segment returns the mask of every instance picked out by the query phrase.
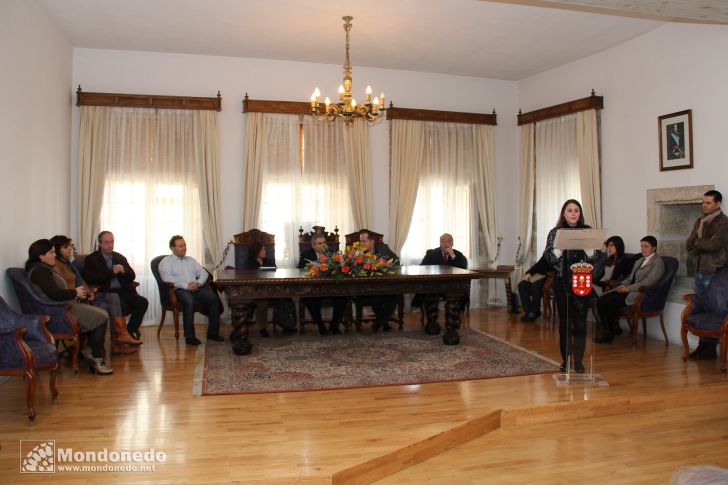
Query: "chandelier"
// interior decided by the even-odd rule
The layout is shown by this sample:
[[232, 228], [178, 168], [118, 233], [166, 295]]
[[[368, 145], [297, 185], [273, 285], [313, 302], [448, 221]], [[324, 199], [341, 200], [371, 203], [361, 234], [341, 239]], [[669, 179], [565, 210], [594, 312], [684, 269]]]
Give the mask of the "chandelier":
[[331, 103], [330, 99], [326, 96], [323, 107], [320, 102], [321, 94], [317, 86], [310, 99], [311, 103], [311, 115], [317, 120], [333, 122], [338, 118], [343, 118], [345, 125], [349, 125], [354, 119], [360, 117], [371, 123], [375, 123], [382, 118], [385, 112], [385, 101], [383, 92], [372, 100], [372, 91], [371, 86], [367, 86], [365, 93], [365, 100], [364, 104], [358, 104], [352, 95], [352, 76], [351, 65], [349, 60], [351, 21], [353, 17], [344, 15], [344, 29], [346, 33], [346, 56], [343, 68], [343, 84], [338, 87], [339, 103]]

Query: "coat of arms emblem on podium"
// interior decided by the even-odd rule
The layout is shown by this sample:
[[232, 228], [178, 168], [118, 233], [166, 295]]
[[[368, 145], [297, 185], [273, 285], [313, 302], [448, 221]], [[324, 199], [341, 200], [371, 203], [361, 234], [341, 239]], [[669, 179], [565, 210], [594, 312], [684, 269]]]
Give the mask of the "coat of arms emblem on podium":
[[593, 265], [585, 262], [579, 262], [569, 266], [572, 274], [572, 282], [571, 280], [572, 292], [577, 296], [588, 296], [592, 290], [592, 277]]

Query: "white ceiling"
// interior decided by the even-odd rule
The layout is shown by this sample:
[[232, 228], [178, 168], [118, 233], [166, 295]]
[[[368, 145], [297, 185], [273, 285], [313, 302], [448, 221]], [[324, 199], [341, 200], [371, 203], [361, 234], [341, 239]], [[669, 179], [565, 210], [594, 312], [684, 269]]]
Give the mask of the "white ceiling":
[[[586, 0], [582, 1], [518, 0], [496, 2], [476, 0], [86, 0], [36, 0], [65, 33], [75, 47], [180, 53], [302, 61], [343, 65], [344, 47], [343, 15], [354, 16], [351, 37], [351, 60], [354, 70], [360, 66], [443, 73], [497, 79], [518, 80], [612, 47], [663, 25], [666, 20], [698, 18], [697, 14], [713, 16], [712, 20], [725, 21], [728, 14], [707, 4], [716, 4], [725, 10], [725, 0]], [[694, 16], [684, 12], [664, 11], [665, 6], [688, 3]], [[604, 12], [615, 5], [629, 7], [624, 15]], [[650, 4], [655, 8], [645, 11], [639, 7]], [[601, 4], [600, 10], [595, 11], [594, 3]]]

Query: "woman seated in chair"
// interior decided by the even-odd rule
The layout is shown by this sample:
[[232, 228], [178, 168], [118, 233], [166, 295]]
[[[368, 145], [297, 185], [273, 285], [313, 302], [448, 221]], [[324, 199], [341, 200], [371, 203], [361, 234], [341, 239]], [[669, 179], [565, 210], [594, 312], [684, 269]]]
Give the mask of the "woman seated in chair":
[[603, 269], [604, 273], [595, 284], [604, 291], [607, 291], [614, 288], [631, 273], [632, 267], [635, 259], [627, 257], [625, 250], [625, 245], [623, 239], [619, 236], [611, 236], [605, 242], [607, 258]]
[[91, 356], [88, 360], [90, 370], [101, 375], [110, 375], [114, 371], [106, 364], [104, 343], [109, 315], [105, 310], [79, 301], [87, 298], [86, 290], [80, 285], [71, 290], [67, 288], [66, 282], [54, 267], [56, 260], [56, 253], [53, 244], [47, 239], [40, 239], [31, 244], [28, 250], [28, 258], [25, 267], [29, 280], [37, 291], [53, 300], [60, 301], [70, 301], [71, 307], [71, 312], [79, 325], [81, 334], [85, 335], [91, 348]]
[[127, 331], [126, 320], [122, 313], [119, 296], [115, 293], [103, 293], [97, 292], [97, 288], [91, 287], [86, 283], [78, 270], [71, 262], [73, 251], [73, 241], [65, 235], [55, 235], [50, 240], [55, 249], [56, 257], [54, 269], [65, 279], [67, 289], [74, 289], [82, 286], [87, 296], [85, 303], [91, 304], [106, 311], [110, 317], [112, 340], [112, 354], [130, 354], [136, 352], [137, 348], [142, 342], [132, 337]]
[[[260, 328], [259, 332], [261, 336], [266, 337], [270, 336], [266, 328], [267, 322], [267, 311], [269, 307], [273, 308], [273, 322], [281, 327], [285, 333], [295, 333], [296, 329], [295, 306], [291, 299], [274, 299], [272, 300], [260, 299], [255, 301], [255, 318]], [[267, 250], [265, 246], [258, 242], [251, 244], [246, 262], [245, 270], [257, 270], [263, 267], [276, 267], [275, 261], [267, 257]]]

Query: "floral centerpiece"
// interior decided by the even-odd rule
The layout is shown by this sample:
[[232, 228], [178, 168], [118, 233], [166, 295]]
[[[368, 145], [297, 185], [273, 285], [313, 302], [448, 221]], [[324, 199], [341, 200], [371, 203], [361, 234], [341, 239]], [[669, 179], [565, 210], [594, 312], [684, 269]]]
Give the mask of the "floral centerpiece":
[[352, 245], [347, 247], [342, 251], [320, 255], [318, 261], [309, 261], [305, 267], [307, 274], [312, 277], [354, 278], [386, 275], [394, 273], [399, 266], [398, 262], [394, 258], [386, 259], [369, 252], [360, 242], [356, 242]]

